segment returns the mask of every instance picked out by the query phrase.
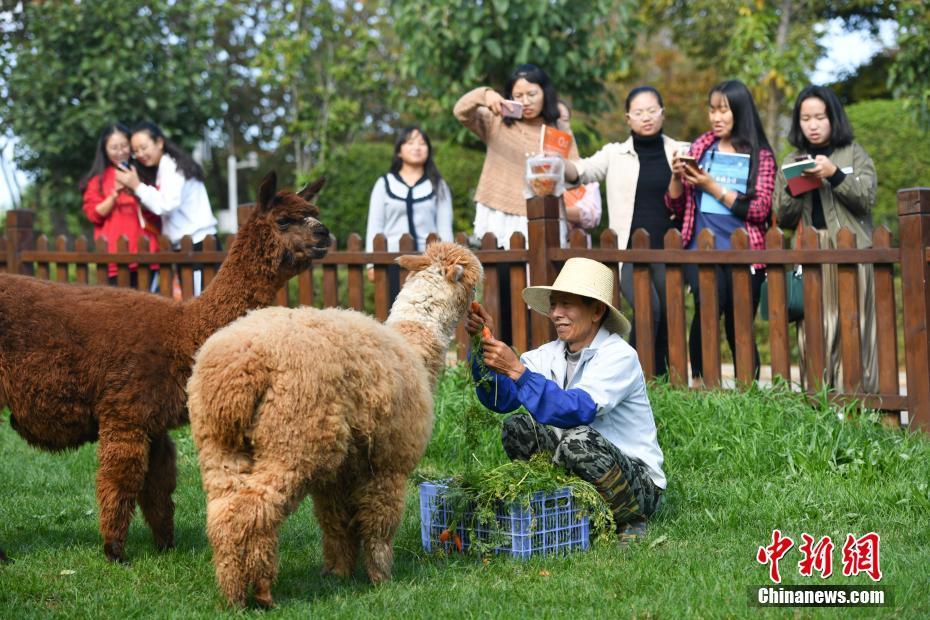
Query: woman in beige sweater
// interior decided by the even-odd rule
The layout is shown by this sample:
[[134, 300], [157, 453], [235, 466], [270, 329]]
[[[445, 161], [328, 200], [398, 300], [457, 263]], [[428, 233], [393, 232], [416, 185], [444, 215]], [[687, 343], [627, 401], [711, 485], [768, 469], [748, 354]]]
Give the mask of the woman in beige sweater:
[[[509, 247], [510, 236], [516, 231], [527, 235], [526, 202], [523, 193], [526, 158], [542, 153], [542, 136], [546, 125], [569, 131], [568, 125], [560, 124], [557, 92], [548, 75], [540, 68], [531, 64], [517, 66], [504, 88], [503, 96], [489, 87], [479, 87], [464, 95], [453, 108], [456, 118], [487, 145], [487, 154], [475, 194], [476, 206], [474, 233], [479, 239], [488, 231], [496, 235], [499, 247]], [[514, 113], [509, 100], [522, 104], [522, 114], [518, 119], [506, 115]], [[577, 149], [573, 143], [570, 159], [578, 159]]]

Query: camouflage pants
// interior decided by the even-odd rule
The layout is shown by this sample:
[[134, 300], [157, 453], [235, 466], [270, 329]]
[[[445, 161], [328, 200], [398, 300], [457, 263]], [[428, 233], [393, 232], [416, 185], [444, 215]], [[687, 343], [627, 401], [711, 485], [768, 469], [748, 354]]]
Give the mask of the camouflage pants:
[[502, 441], [504, 449], [511, 459], [527, 460], [539, 450], [553, 452], [553, 461], [579, 477], [593, 484], [611, 509], [617, 526], [651, 516], [657, 508], [663, 491], [654, 484], [644, 463], [637, 459], [628, 457], [596, 430], [587, 425], [561, 431], [561, 439], [552, 427], [539, 424], [530, 415], [516, 414], [505, 419], [502, 430]]

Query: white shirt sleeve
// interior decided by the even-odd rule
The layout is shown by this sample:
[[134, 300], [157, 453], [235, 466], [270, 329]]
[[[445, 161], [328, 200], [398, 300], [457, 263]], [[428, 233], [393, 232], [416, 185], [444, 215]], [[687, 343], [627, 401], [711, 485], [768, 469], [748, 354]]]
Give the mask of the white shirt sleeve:
[[572, 162], [577, 170], [578, 176], [578, 183], [582, 185], [586, 185], [593, 182], [603, 182], [606, 176], [609, 166], [609, 162], [610, 156], [608, 150], [612, 145], [606, 145], [590, 157]]
[[384, 184], [384, 177], [380, 177], [374, 185], [371, 193], [366, 231], [366, 252], [373, 252], [373, 238], [379, 233], [384, 233], [386, 190]]
[[159, 163], [157, 178], [158, 188], [144, 184], [140, 184], [135, 193], [143, 204], [151, 211], [157, 215], [164, 215], [180, 207], [182, 200], [182, 192], [185, 181], [184, 177], [180, 172], [174, 159], [167, 155], [163, 155]]
[[442, 180], [440, 190], [437, 190], [437, 229], [439, 237], [444, 241], [453, 241], [452, 220], [453, 222], [452, 200], [451, 191], [448, 185]]

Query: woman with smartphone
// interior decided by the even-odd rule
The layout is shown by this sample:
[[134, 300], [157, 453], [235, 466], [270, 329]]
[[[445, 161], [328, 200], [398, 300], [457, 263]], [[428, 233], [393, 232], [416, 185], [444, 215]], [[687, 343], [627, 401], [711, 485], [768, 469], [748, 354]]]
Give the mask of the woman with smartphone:
[[[711, 129], [693, 142], [686, 156], [675, 158], [672, 164], [672, 175], [665, 197], [666, 206], [672, 214], [682, 222], [682, 244], [687, 249], [696, 249], [698, 236], [704, 228], [714, 232], [717, 249], [730, 249], [731, 234], [741, 227], [748, 233], [750, 249], [765, 250], [765, 233], [769, 225], [775, 176], [775, 160], [750, 90], [739, 80], [727, 80], [713, 87], [708, 96], [708, 112]], [[695, 313], [690, 330], [689, 347], [694, 383], [702, 384], [703, 370], [699, 288], [697, 265], [687, 265], [684, 273], [694, 296]], [[718, 264], [716, 271], [718, 308], [725, 315], [725, 331], [731, 351], [735, 354], [733, 306], [732, 267]], [[759, 300], [759, 294], [764, 277], [764, 264], [754, 264], [751, 269], [752, 310], [754, 316]], [[759, 354], [753, 342], [755, 374], [759, 374]]]
[[[660, 249], [664, 247], [664, 235], [677, 224], [664, 206], [664, 196], [671, 178], [671, 164], [682, 143], [663, 134], [664, 107], [661, 95], [653, 86], [640, 86], [631, 90], [625, 101], [626, 121], [630, 129], [630, 137], [622, 143], [609, 143], [590, 157], [566, 163], [566, 180], [571, 183], [586, 183], [606, 180], [609, 226], [617, 235], [620, 248], [632, 248], [632, 232], [640, 227], [650, 234], [650, 247]], [[665, 303], [665, 264], [652, 264], [651, 268], [655, 375], [667, 373], [668, 344]], [[621, 266], [621, 292], [630, 305], [634, 306], [632, 264], [627, 263]], [[635, 347], [635, 329], [630, 334], [630, 342]]]
[[[157, 251], [161, 224], [160, 218], [141, 205], [137, 197], [117, 179], [117, 168], [127, 167], [130, 159], [130, 133], [128, 128], [120, 123], [114, 123], [104, 128], [100, 135], [93, 163], [90, 169], [81, 180], [80, 186], [83, 196], [83, 211], [94, 228], [93, 235], [95, 240], [106, 238], [109, 253], [116, 252], [120, 236], [127, 237], [129, 252], [139, 252], [138, 242], [141, 236], [148, 239], [148, 251]], [[107, 270], [108, 283], [115, 286], [117, 282], [118, 265], [111, 262]], [[137, 287], [137, 262], [129, 265], [131, 272], [131, 286]], [[153, 286], [158, 280], [153, 277]]]
[[[145, 207], [161, 217], [164, 232], [176, 250], [180, 248], [180, 241], [185, 236], [191, 236], [195, 250], [202, 250], [204, 237], [217, 233], [217, 221], [213, 215], [204, 183], [204, 171], [189, 155], [167, 138], [158, 126], [150, 122], [142, 122], [133, 128], [131, 142], [134, 155], [139, 166], [156, 171], [154, 183], [143, 183], [135, 166], [116, 172], [117, 181], [132, 190]], [[194, 271], [194, 294], [199, 295], [202, 288], [202, 273], [199, 269]]]
[[[459, 121], [487, 145], [486, 157], [475, 194], [476, 210], [473, 233], [480, 239], [487, 231], [496, 235], [499, 248], [509, 247], [510, 236], [515, 232], [527, 233], [526, 200], [523, 194], [526, 158], [542, 154], [542, 137], [546, 125], [570, 132], [568, 125], [561, 122], [556, 88], [544, 70], [531, 63], [517, 66], [501, 94], [488, 87], [478, 87], [465, 95], [455, 104], [454, 113]], [[577, 148], [572, 144], [572, 158], [577, 159]]]
[[[452, 224], [452, 202], [451, 191], [434, 163], [431, 143], [427, 134], [420, 127], [412, 126], [400, 130], [395, 141], [393, 157], [389, 172], [378, 179], [372, 190], [366, 230], [366, 252], [373, 252], [374, 237], [381, 232], [387, 239], [387, 250], [393, 252], [398, 251], [401, 236], [407, 232], [414, 238], [415, 250], [423, 251], [429, 234], [436, 234], [444, 241], [453, 241]], [[388, 270], [391, 301], [396, 297], [400, 289], [399, 267], [392, 265]], [[368, 268], [368, 279], [374, 281], [374, 269]]]
[[[544, 70], [534, 64], [524, 64], [516, 67], [507, 82], [502, 94], [489, 87], [479, 87], [465, 94], [454, 106], [454, 114], [460, 122], [487, 145], [486, 157], [475, 193], [476, 209], [473, 234], [480, 240], [488, 231], [496, 236], [498, 247], [509, 248], [510, 238], [515, 231], [527, 236], [526, 198], [523, 193], [527, 157], [541, 154], [545, 127], [549, 125], [570, 133], [570, 128], [560, 122], [557, 89]], [[509, 291], [509, 266], [502, 263], [498, 266], [500, 291]], [[510, 295], [502, 294], [500, 300], [501, 317], [510, 317]], [[501, 327], [505, 341], [510, 337], [510, 321], [503, 321]], [[578, 159], [577, 149], [573, 141], [569, 158]]]
[[[777, 176], [774, 198], [774, 207], [778, 226], [794, 229], [800, 224], [817, 229], [821, 247], [835, 248], [838, 231], [844, 227], [855, 233], [857, 247], [866, 248], [872, 245], [872, 210], [875, 206], [877, 181], [874, 163], [866, 151], [854, 139], [853, 131], [842, 104], [831, 89], [810, 85], [802, 90], [794, 104], [789, 141], [797, 150], [786, 157], [786, 163], [803, 158], [812, 159], [813, 165], [801, 174], [815, 181], [811, 190], [793, 195], [782, 170]], [[874, 270], [871, 264], [858, 266], [858, 285], [861, 346], [862, 379], [861, 390], [868, 393], [877, 393], [877, 358], [874, 297]], [[838, 316], [838, 285], [836, 265], [824, 265], [822, 269], [824, 337], [827, 359], [824, 381], [830, 387], [843, 386]], [[804, 330], [798, 329], [803, 361]]]

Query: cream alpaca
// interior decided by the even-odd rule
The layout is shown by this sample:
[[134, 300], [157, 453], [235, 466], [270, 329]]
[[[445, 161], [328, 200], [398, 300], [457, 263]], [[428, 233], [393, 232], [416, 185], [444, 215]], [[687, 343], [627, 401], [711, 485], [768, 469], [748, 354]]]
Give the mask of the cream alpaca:
[[473, 253], [450, 242], [430, 245], [422, 256], [403, 256], [397, 261], [411, 272], [385, 324], [350, 309], [274, 308], [253, 312], [213, 335], [198, 352], [188, 389], [191, 423], [208, 500], [207, 525], [219, 586], [229, 601], [242, 606], [252, 586], [257, 604], [272, 606], [271, 588], [277, 573], [278, 528], [308, 493], [313, 496], [315, 513], [323, 533], [324, 572], [346, 577], [352, 573], [361, 544], [369, 577], [374, 584], [390, 578], [393, 561], [392, 541], [403, 512], [406, 480], [424, 452], [433, 428], [432, 392], [456, 325], [462, 318], [483, 271]]

